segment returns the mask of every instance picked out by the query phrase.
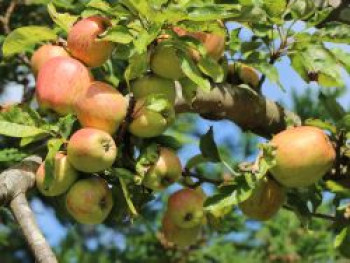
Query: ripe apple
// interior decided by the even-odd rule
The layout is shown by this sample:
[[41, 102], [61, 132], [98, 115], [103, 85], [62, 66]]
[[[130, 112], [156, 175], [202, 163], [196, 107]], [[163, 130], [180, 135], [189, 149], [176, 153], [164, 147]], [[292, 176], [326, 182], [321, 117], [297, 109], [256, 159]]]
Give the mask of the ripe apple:
[[[190, 36], [200, 41], [203, 45], [206, 50], [208, 56], [209, 56], [215, 60], [219, 59], [223, 56], [225, 48], [225, 36], [224, 32], [221, 34], [216, 33], [198, 32], [188, 32], [184, 29], [180, 27], [174, 27], [173, 30], [175, 32], [180, 36]], [[193, 49], [190, 51], [192, 58], [197, 61], [200, 59], [200, 55], [198, 51]]]
[[67, 43], [68, 48], [72, 55], [74, 57], [80, 60], [87, 65], [91, 67], [97, 67], [103, 65], [110, 56], [114, 48], [114, 44], [110, 41], [106, 41], [98, 40], [99, 35], [105, 32], [110, 25], [109, 20], [105, 18], [97, 16], [93, 16], [91, 17], [85, 18], [77, 22], [70, 30], [68, 34]]
[[176, 192], [171, 195], [168, 200], [168, 210], [169, 216], [175, 225], [181, 228], [192, 228], [198, 226], [202, 224], [204, 220], [204, 213], [203, 204], [205, 199], [204, 196], [197, 191], [196, 190], [187, 188], [188, 189], [183, 189]]
[[77, 100], [79, 100], [85, 93], [93, 78], [89, 70], [80, 62], [70, 57], [55, 57], [46, 62], [41, 68], [38, 75], [36, 89], [36, 97], [40, 106], [41, 107], [51, 109], [62, 115], [74, 112], [74, 106]]
[[67, 156], [60, 152], [56, 154], [54, 162], [53, 180], [49, 188], [47, 190], [44, 186], [45, 175], [45, 163], [42, 163], [39, 167], [36, 173], [36, 185], [38, 189], [43, 195], [48, 196], [57, 196], [62, 194], [68, 190], [71, 185], [75, 182], [78, 177], [78, 173], [71, 165], [67, 160]]
[[268, 220], [274, 216], [279, 210], [283, 204], [285, 200], [285, 192], [283, 187], [273, 180], [268, 178], [263, 178], [265, 179], [261, 180], [253, 191], [252, 195], [246, 200], [239, 204], [239, 207], [245, 215], [253, 219], [263, 221]]
[[67, 194], [66, 199], [66, 206], [69, 213], [74, 219], [80, 223], [85, 224], [98, 224], [103, 222], [107, 217], [113, 207], [113, 203], [112, 192], [105, 180], [101, 179], [103, 178], [96, 177], [86, 179], [78, 180], [70, 189]]
[[91, 83], [85, 95], [77, 102], [76, 107], [76, 111], [79, 121], [83, 127], [89, 127], [99, 129], [107, 132], [113, 134], [118, 128], [121, 123], [124, 119], [127, 113], [127, 109], [128, 105], [127, 101], [120, 92], [111, 86], [102, 82], [96, 81]]
[[146, 174], [143, 181], [143, 185], [150, 189], [155, 190], [161, 190], [167, 187], [178, 180], [182, 174], [182, 166], [180, 161], [178, 157], [174, 151], [168, 148], [161, 147], [160, 149], [159, 156], [158, 160], [152, 165]]
[[33, 70], [34, 75], [38, 75], [37, 74], [44, 63], [51, 59], [55, 57], [69, 57], [69, 55], [65, 48], [60, 46], [48, 44], [45, 44], [37, 49], [33, 54], [30, 61], [32, 72]]
[[99, 172], [111, 167], [115, 160], [117, 155], [117, 148], [115, 143], [111, 135], [101, 130], [96, 129], [92, 128], [84, 128], [75, 132], [70, 139], [68, 143], [67, 149], [68, 161], [78, 170], [83, 172], [90, 173]]
[[165, 239], [169, 242], [173, 243], [179, 247], [182, 248], [195, 244], [198, 239], [199, 235], [201, 231], [201, 227], [200, 225], [190, 228], [181, 228], [175, 225], [172, 220], [171, 217], [167, 211], [162, 220], [162, 232], [164, 235]]
[[175, 113], [173, 105], [170, 105], [170, 101], [168, 106], [162, 110], [160, 112], [149, 108], [147, 104], [146, 99], [140, 99], [136, 101], [136, 104], [132, 116], [132, 121], [129, 126], [129, 132], [138, 137], [145, 138], [155, 137], [160, 135], [171, 125], [174, 120]]
[[276, 164], [270, 171], [275, 179], [285, 187], [304, 187], [312, 185], [321, 179], [328, 171], [331, 168], [336, 156], [335, 151], [327, 135], [319, 128], [308, 126], [302, 126], [294, 128], [288, 129], [275, 135], [271, 141], [272, 145], [276, 146]]
[[159, 76], [169, 79], [176, 80], [180, 79], [185, 76], [181, 68], [181, 62], [179, 59], [175, 48], [170, 46], [160, 45], [156, 47], [151, 56], [150, 66], [153, 72]]
[[171, 103], [175, 103], [176, 92], [175, 91], [175, 82], [168, 79], [162, 78], [155, 75], [147, 75], [149, 76], [144, 76], [134, 81], [131, 85], [131, 91], [133, 92], [134, 96], [136, 99], [140, 99], [152, 94], [160, 94], [164, 96], [164, 98], [168, 99]]

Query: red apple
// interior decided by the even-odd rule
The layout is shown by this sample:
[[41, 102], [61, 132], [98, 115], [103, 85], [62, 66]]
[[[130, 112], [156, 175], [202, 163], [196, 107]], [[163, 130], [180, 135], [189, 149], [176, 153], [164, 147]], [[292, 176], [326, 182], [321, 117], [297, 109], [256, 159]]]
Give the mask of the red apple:
[[154, 190], [161, 190], [167, 187], [178, 180], [182, 174], [182, 166], [180, 160], [174, 151], [170, 149], [162, 147], [160, 148], [159, 157], [153, 166], [149, 169], [144, 178], [143, 183], [147, 188]]
[[93, 177], [87, 179], [79, 180], [71, 187], [67, 194], [66, 199], [66, 206], [69, 213], [74, 219], [80, 223], [85, 224], [98, 224], [103, 222], [107, 217], [111, 210], [113, 206], [113, 201], [112, 192], [105, 180], [101, 178], [97, 177]]
[[55, 57], [69, 57], [69, 55], [65, 48], [60, 46], [50, 44], [46, 44], [38, 48], [34, 53], [31, 58], [31, 68], [35, 76], [41, 68], [44, 63], [51, 59]]
[[36, 185], [38, 189], [43, 195], [48, 196], [57, 196], [62, 194], [68, 190], [70, 186], [74, 183], [78, 177], [78, 173], [71, 165], [67, 160], [67, 156], [62, 153], [57, 153], [55, 157], [54, 163], [53, 180], [49, 188], [47, 190], [44, 186], [44, 182], [46, 174], [45, 173], [45, 163], [42, 163], [38, 169], [36, 175]]
[[107, 84], [102, 82], [98, 81], [91, 83], [85, 95], [77, 102], [76, 106], [76, 110], [77, 116], [80, 122], [83, 127], [89, 127], [99, 129], [107, 132], [113, 134], [118, 128], [121, 123], [124, 119], [127, 113], [127, 109], [128, 105], [127, 101], [120, 92], [111, 86]]
[[327, 173], [334, 163], [336, 155], [334, 148], [326, 134], [319, 128], [308, 126], [301, 126], [282, 131], [272, 138], [271, 144], [276, 146], [276, 164], [270, 171], [274, 178], [285, 187], [304, 187], [312, 185], [318, 181]]
[[116, 158], [117, 154], [117, 148], [113, 139], [109, 134], [101, 130], [96, 129], [92, 128], [83, 128], [74, 133], [70, 139], [68, 143], [67, 150], [68, 160], [77, 170], [88, 173], [92, 173], [102, 171], [112, 166]]
[[190, 228], [181, 228], [174, 224], [168, 212], [167, 212], [164, 216], [162, 220], [162, 232], [164, 235], [165, 239], [169, 242], [173, 243], [179, 247], [182, 248], [195, 244], [198, 239], [199, 236], [201, 231], [201, 225]]
[[80, 62], [70, 57], [55, 57], [46, 62], [41, 68], [39, 72], [36, 87], [36, 96], [40, 107], [51, 109], [62, 115], [74, 112], [74, 106], [77, 100], [79, 100], [85, 93], [93, 78], [89, 70]]
[[175, 225], [181, 228], [191, 228], [202, 224], [204, 220], [204, 211], [203, 206], [205, 198], [201, 193], [193, 189], [186, 188], [188, 189], [183, 189], [176, 192], [169, 197], [168, 202], [168, 210], [169, 216]]
[[97, 16], [93, 16], [81, 20], [76, 23], [71, 29], [68, 34], [67, 42], [68, 48], [72, 55], [74, 57], [80, 60], [87, 65], [91, 67], [97, 67], [103, 65], [110, 56], [114, 48], [114, 44], [109, 41], [104, 41], [98, 40], [98, 36], [105, 32], [110, 25], [109, 20], [105, 18]]
[[253, 219], [263, 221], [268, 220], [274, 216], [279, 210], [282, 206], [285, 200], [285, 192], [283, 187], [273, 180], [268, 178], [264, 178], [264, 179], [260, 181], [249, 198], [238, 205], [244, 214]]

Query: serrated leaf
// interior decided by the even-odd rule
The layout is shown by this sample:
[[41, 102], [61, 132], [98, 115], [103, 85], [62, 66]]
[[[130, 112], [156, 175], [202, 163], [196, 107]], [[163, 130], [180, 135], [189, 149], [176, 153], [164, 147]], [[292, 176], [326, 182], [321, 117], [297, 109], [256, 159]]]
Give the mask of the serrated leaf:
[[294, 2], [293, 0], [291, 7], [290, 7], [293, 18], [296, 19], [304, 20], [310, 17], [316, 10], [315, 1], [313, 0], [295, 0]]
[[2, 50], [4, 57], [9, 57], [33, 49], [34, 45], [42, 42], [47, 41], [56, 40], [57, 36], [55, 32], [51, 29], [47, 27], [39, 26], [28, 26], [26, 27], [21, 27], [16, 29], [9, 34], [6, 38], [2, 46]]
[[159, 136], [151, 139], [154, 141], [154, 142], [162, 146], [170, 148], [175, 150], [179, 150], [182, 146], [182, 143], [178, 140], [172, 136], [164, 135]]
[[133, 41], [133, 37], [125, 26], [118, 25], [110, 28], [108, 30], [100, 39], [106, 41], [110, 41], [116, 43], [124, 44], [128, 44], [132, 42]]
[[18, 162], [28, 156], [28, 154], [20, 151], [19, 149], [15, 148], [8, 148], [0, 150], [0, 162]]
[[142, 75], [147, 71], [148, 67], [148, 56], [146, 52], [141, 54], [138, 53], [133, 55], [129, 60], [129, 64], [125, 71], [124, 76], [127, 82], [138, 77]]
[[135, 207], [131, 198], [131, 196], [126, 184], [123, 178], [119, 177], [119, 181], [124, 195], [125, 200], [128, 206], [130, 212], [133, 217], [137, 216], [138, 214], [138, 213]]
[[39, 135], [43, 134], [48, 134], [50, 133], [46, 130], [45, 130], [32, 126], [23, 125], [4, 121], [0, 121], [0, 134], [11, 137], [21, 138], [26, 137], [30, 137]]
[[216, 144], [214, 140], [214, 136], [213, 127], [210, 127], [210, 128], [206, 134], [201, 137], [200, 142], [200, 149], [202, 154], [204, 158], [206, 158], [212, 162], [221, 162], [221, 158]]
[[49, 14], [51, 18], [55, 23], [57, 25], [61, 28], [66, 32], [69, 32], [70, 29], [73, 25], [78, 19], [80, 17], [72, 15], [68, 13], [58, 13], [56, 10], [55, 6], [51, 3], [49, 3], [47, 7], [48, 11]]
[[146, 174], [149, 168], [158, 160], [159, 156], [159, 151], [158, 146], [154, 143], [147, 145], [141, 149], [141, 151], [136, 164], [136, 172], [142, 177]]
[[57, 124], [58, 130], [58, 131], [62, 137], [63, 138], [67, 139], [70, 135], [72, 131], [73, 127], [74, 124], [77, 119], [75, 118], [77, 117], [72, 114], [69, 114], [65, 116], [60, 118]]
[[331, 22], [333, 23], [328, 23], [315, 33], [314, 36], [315, 40], [320, 41], [336, 43], [343, 43], [348, 44], [350, 41], [350, 25], [344, 24], [337, 22]]

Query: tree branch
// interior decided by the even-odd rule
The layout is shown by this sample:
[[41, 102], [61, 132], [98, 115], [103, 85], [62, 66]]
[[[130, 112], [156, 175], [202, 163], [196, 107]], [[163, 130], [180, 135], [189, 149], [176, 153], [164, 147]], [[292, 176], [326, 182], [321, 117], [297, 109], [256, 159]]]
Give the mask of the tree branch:
[[335, 9], [331, 12], [331, 13], [322, 23], [318, 25], [318, 27], [322, 27], [325, 23], [332, 22], [341, 22], [346, 24], [350, 24], [350, 5], [349, 0], [327, 0], [329, 1], [321, 0], [316, 0], [316, 2], [317, 6], [321, 9], [328, 6], [329, 6]]
[[200, 114], [202, 117], [213, 120], [220, 120], [227, 119], [233, 121], [244, 130], [249, 130], [261, 136], [269, 138], [274, 134], [286, 128], [287, 124], [287, 119], [293, 120], [298, 125], [300, 125], [300, 118], [293, 113], [286, 110], [276, 103], [265, 98], [252, 90], [238, 87], [226, 84], [214, 86], [208, 93], [198, 88], [196, 96], [193, 99], [192, 103], [187, 103], [182, 94], [180, 84], [176, 83], [178, 92], [175, 107], [177, 113], [191, 112]]
[[0, 174], [0, 205], [9, 205], [15, 217], [18, 222], [30, 248], [35, 256], [37, 262], [56, 263], [57, 261], [55, 256], [40, 230], [35, 220], [34, 215], [26, 199], [25, 194], [27, 191], [35, 185], [35, 173], [42, 161], [40, 157], [36, 156], [32, 156], [23, 160], [22, 162], [15, 166], [6, 170]]

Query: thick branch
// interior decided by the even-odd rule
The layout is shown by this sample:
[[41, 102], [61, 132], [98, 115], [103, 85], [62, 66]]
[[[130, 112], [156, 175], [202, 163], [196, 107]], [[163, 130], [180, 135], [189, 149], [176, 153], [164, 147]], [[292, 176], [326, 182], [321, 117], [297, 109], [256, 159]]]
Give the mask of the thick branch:
[[330, 6], [334, 8], [334, 9], [331, 13], [318, 27], [322, 27], [325, 23], [334, 21], [343, 23], [350, 24], [350, 5], [349, 0], [327, 0], [329, 1], [323, 0], [317, 0], [316, 3], [321, 9], [327, 6]]
[[28, 190], [34, 186], [35, 182], [35, 173], [41, 163], [41, 157], [34, 156], [27, 158], [19, 164], [6, 170], [0, 174], [0, 205], [6, 205], [9, 203], [14, 216], [18, 222], [25, 237], [35, 257], [37, 262], [56, 263], [57, 261], [54, 254], [45, 239], [36, 223], [33, 213], [26, 199], [25, 194]]
[[[252, 90], [229, 85], [225, 84], [226, 85], [217, 85], [209, 92], [205, 92], [199, 89], [191, 104], [187, 103], [179, 91], [176, 103], [176, 112], [179, 113], [192, 112], [200, 114], [204, 118], [216, 120], [228, 119], [234, 122], [244, 130], [248, 130], [267, 138], [271, 137], [274, 134], [286, 128], [286, 120], [289, 119], [293, 120], [296, 124], [300, 124], [300, 118], [293, 113], [286, 110], [276, 103], [265, 98]], [[177, 90], [182, 90], [179, 86]]]

